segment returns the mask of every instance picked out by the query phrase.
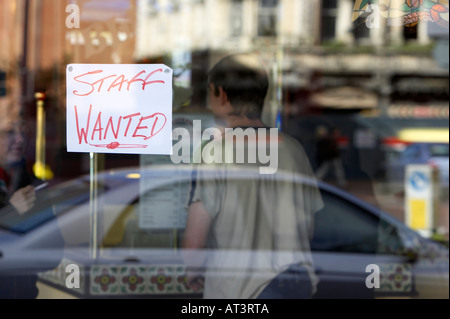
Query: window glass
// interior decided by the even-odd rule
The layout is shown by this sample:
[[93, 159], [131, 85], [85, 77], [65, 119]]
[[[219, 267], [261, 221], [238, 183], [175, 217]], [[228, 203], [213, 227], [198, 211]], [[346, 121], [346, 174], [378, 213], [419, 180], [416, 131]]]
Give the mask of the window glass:
[[243, 29], [243, 22], [242, 18], [243, 10], [243, 1], [241, 0], [235, 0], [231, 2], [230, 17], [231, 35], [235, 37], [240, 36], [242, 35]]
[[260, 5], [258, 13], [258, 36], [275, 36], [277, 31], [277, 12], [278, 0], [260, 0]]
[[377, 252], [378, 230], [379, 220], [365, 211], [333, 195], [326, 192], [322, 192], [325, 204], [322, 210], [316, 213], [314, 227], [314, 236], [311, 245], [312, 251], [321, 251], [351, 253], [359, 253], [374, 254]]
[[336, 0], [331, 0], [329, 1], [324, 1], [323, 4], [323, 8], [326, 9], [336, 9], [338, 5], [338, 1]]
[[326, 191], [322, 191], [324, 202], [324, 208], [315, 215], [314, 236], [311, 243], [311, 250], [319, 252], [348, 253], [371, 254], [390, 254], [397, 255], [401, 254], [403, 245], [397, 231], [396, 226], [391, 223], [379, 218], [369, 211], [353, 204], [344, 199], [337, 196]]
[[[200, 243], [210, 248], [224, 240], [236, 246], [239, 256], [209, 258], [203, 265], [233, 268], [228, 282], [212, 283], [206, 294], [213, 297], [223, 292], [243, 292], [245, 298], [271, 280], [250, 271], [254, 276], [233, 277], [237, 266], [262, 267], [273, 276], [298, 254], [278, 254], [277, 249], [300, 252], [308, 238], [308, 223], [316, 225], [311, 247], [328, 263], [327, 253], [340, 256], [344, 280], [326, 272], [320, 275], [326, 286], [341, 291], [365, 280], [353, 281], [348, 254], [360, 260], [382, 255], [390, 264], [383, 269], [404, 270], [427, 275], [416, 282], [420, 297], [448, 297], [449, 29], [449, 0], [131, 0], [9, 0], [0, 2], [0, 282], [7, 270], [20, 268], [23, 256], [48, 256], [39, 250], [61, 232], [65, 253], [57, 270], [46, 269], [46, 282], [67, 292], [62, 274], [68, 261], [83, 268], [81, 294], [72, 290], [67, 293], [88, 298], [109, 296], [142, 297], [187, 297], [186, 267], [189, 262], [179, 258], [183, 247], [193, 242], [183, 240], [193, 234], [208, 239]], [[288, 170], [287, 178], [306, 177], [321, 184], [324, 208], [312, 216], [293, 215], [292, 206], [305, 205], [303, 212], [319, 208], [321, 201], [314, 187], [293, 193], [292, 183], [267, 182]], [[224, 182], [232, 175], [234, 164], [259, 165], [257, 176], [242, 175], [234, 188]], [[237, 150], [257, 150], [254, 154], [238, 154], [234, 148], [217, 145], [228, 130], [243, 130], [231, 139], [245, 144]], [[160, 285], [151, 274], [156, 263], [180, 274], [167, 285]], [[139, 264], [141, 281], [137, 286], [124, 286], [122, 267]], [[188, 232], [189, 208], [201, 201], [206, 223], [195, 222], [196, 230]], [[197, 183], [195, 166], [208, 165], [214, 178], [205, 184]], [[120, 274], [106, 286], [94, 273]], [[408, 284], [382, 282], [391, 295]], [[421, 255], [416, 265], [405, 261], [405, 249], [414, 249], [409, 256]], [[15, 291], [0, 283], [0, 298]], [[157, 255], [164, 251], [176, 259], [173, 264]], [[227, 57], [236, 60], [222, 68], [217, 63]], [[207, 221], [229, 209], [225, 219]], [[303, 261], [312, 268], [310, 254], [304, 253]], [[270, 132], [276, 132], [275, 142], [266, 143]], [[267, 247], [278, 248], [261, 257]], [[382, 278], [401, 278], [394, 272]], [[441, 243], [433, 245], [419, 236]], [[271, 227], [279, 227], [285, 231], [276, 233]], [[359, 295], [349, 288], [352, 298]], [[81, 69], [85, 74], [73, 75]]]
[[327, 40], [334, 39], [336, 30], [335, 25], [336, 21], [336, 17], [332, 16], [324, 15], [322, 19], [323, 23], [322, 35], [322, 39], [326, 41]]

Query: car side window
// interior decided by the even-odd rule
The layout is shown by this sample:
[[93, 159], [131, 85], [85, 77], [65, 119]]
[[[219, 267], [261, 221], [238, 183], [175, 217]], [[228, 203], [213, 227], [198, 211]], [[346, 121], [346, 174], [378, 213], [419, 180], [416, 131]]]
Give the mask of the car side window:
[[378, 220], [355, 206], [327, 192], [322, 192], [324, 203], [324, 208], [315, 214], [314, 223], [314, 235], [311, 244], [311, 249], [317, 251], [345, 252], [364, 253], [375, 253], [377, 246], [377, 232]]
[[129, 249], [149, 248], [162, 249], [173, 248], [177, 246], [177, 241], [175, 231], [171, 229], [147, 229], [140, 226], [139, 219], [139, 203], [134, 203], [122, 212], [114, 222], [114, 223], [105, 234], [102, 245], [107, 248], [118, 247]]
[[326, 191], [322, 191], [324, 203], [324, 208], [315, 214], [314, 225], [314, 234], [311, 244], [312, 251], [335, 252], [358, 253], [372, 254], [383, 253], [396, 254], [401, 251], [401, 242], [395, 227], [381, 220], [364, 209], [353, 204]]
[[105, 227], [105, 232], [102, 244], [106, 248], [119, 247], [129, 249], [151, 248], [152, 249], [173, 249], [179, 247], [180, 233], [184, 227], [187, 211], [185, 205], [187, 201], [188, 190], [188, 186], [187, 182], [181, 181], [173, 181], [168, 183], [156, 183], [140, 188], [139, 197], [132, 203], [124, 207], [122, 211], [112, 214], [107, 214], [108, 227]]

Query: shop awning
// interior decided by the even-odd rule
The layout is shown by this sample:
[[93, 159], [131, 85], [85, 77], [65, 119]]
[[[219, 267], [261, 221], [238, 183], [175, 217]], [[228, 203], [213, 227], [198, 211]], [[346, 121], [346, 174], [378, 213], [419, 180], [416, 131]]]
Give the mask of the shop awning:
[[400, 130], [398, 134], [398, 138], [406, 142], [418, 142], [441, 143], [449, 143], [449, 128], [406, 128], [401, 130]]
[[348, 87], [339, 87], [326, 89], [321, 92], [313, 94], [311, 99], [315, 104], [324, 108], [345, 109], [372, 109], [378, 107], [378, 98], [376, 93], [356, 87]]

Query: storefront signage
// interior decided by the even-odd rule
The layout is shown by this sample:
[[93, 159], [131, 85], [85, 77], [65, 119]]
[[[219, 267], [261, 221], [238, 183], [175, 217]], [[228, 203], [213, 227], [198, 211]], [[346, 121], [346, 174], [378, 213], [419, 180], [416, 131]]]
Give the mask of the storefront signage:
[[145, 154], [159, 154], [170, 155], [172, 151], [172, 84], [173, 70], [166, 66], [161, 64], [69, 64], [67, 70], [67, 152], [74, 152], [119, 153]]
[[416, 230], [426, 237], [430, 237], [432, 233], [436, 228], [437, 224], [437, 216], [439, 200], [439, 174], [437, 170], [430, 165], [406, 165], [405, 192], [405, 221], [408, 226]]

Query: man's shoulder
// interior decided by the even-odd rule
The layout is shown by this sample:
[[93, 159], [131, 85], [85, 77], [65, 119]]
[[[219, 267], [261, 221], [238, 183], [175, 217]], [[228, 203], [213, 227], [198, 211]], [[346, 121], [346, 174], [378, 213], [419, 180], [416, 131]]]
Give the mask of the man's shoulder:
[[279, 134], [279, 138], [278, 138], [280, 145], [284, 147], [287, 151], [296, 152], [300, 151], [302, 153], [304, 152], [304, 148], [300, 141], [292, 136], [280, 131]]

